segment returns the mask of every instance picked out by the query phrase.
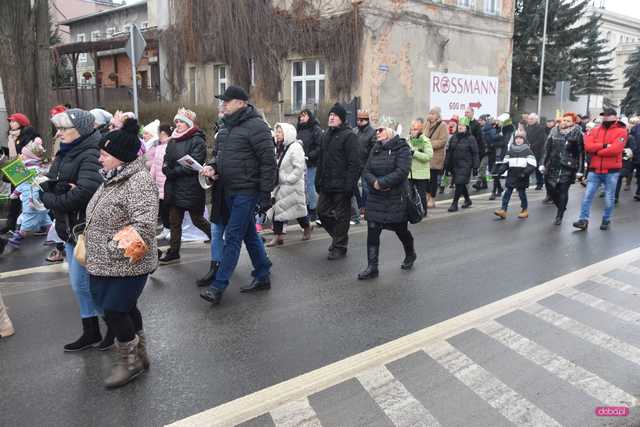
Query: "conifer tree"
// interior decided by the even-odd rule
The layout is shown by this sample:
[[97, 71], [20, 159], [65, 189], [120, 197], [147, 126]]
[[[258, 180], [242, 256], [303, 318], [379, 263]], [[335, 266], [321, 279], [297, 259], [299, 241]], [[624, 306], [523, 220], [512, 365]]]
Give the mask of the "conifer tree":
[[624, 75], [625, 79], [624, 87], [628, 89], [627, 93], [621, 104], [621, 110], [625, 115], [630, 116], [636, 114], [640, 114], [640, 47], [638, 47], [634, 53], [630, 57], [626, 64]]

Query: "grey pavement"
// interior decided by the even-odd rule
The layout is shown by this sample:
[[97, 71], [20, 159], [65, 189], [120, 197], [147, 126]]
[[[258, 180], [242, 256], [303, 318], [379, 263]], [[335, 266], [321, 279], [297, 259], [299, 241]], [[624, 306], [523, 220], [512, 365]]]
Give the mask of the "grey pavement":
[[[517, 221], [517, 196], [512, 201], [511, 217], [506, 221], [495, 221], [490, 211], [498, 205], [476, 197], [473, 208], [451, 216], [443, 203], [427, 221], [412, 227], [419, 257], [413, 272], [401, 271], [402, 247], [393, 234], [383, 234], [380, 278], [364, 283], [354, 279], [366, 263], [366, 226], [354, 227], [348, 258], [337, 262], [326, 261], [327, 239], [318, 231], [311, 242], [300, 243], [297, 231], [290, 232], [285, 246], [268, 250], [274, 265], [271, 291], [254, 295], [239, 294], [238, 286], [250, 280], [251, 265], [245, 252], [221, 307], [211, 308], [199, 298], [193, 281], [207, 269], [208, 247], [196, 244], [184, 248], [182, 264], [160, 268], [149, 281], [140, 301], [152, 359], [151, 370], [137, 381], [118, 391], [105, 391], [101, 385], [114, 355], [90, 351], [77, 354], [63, 354], [62, 345], [76, 338], [80, 329], [77, 307], [63, 273], [42, 272], [0, 279], [0, 286], [18, 334], [0, 342], [0, 425], [105, 426], [153, 426], [171, 423], [314, 370], [638, 247], [638, 205], [628, 197], [622, 197], [609, 233], [593, 227], [586, 233], [574, 232], [571, 226], [582, 190], [575, 187], [563, 226], [552, 226], [555, 209], [540, 203], [542, 194], [530, 191], [530, 219]], [[496, 426], [517, 424], [530, 425], [640, 425], [640, 411], [633, 407], [629, 418], [600, 418], [593, 413], [606, 397], [640, 396], [637, 352], [640, 341], [640, 301], [633, 294], [636, 285], [640, 290], [639, 259], [625, 269], [613, 269], [602, 276], [572, 287], [579, 297], [566, 292], [544, 298], [536, 305], [604, 334], [598, 344], [541, 317], [524, 307], [440, 342], [429, 352], [423, 349], [308, 396], [288, 408], [276, 408], [247, 421], [244, 425], [406, 425]], [[0, 258], [0, 272], [42, 265], [25, 247]], [[611, 337], [624, 344], [615, 353], [603, 343]], [[594, 203], [594, 225], [598, 224], [602, 200]], [[612, 303], [615, 310], [603, 311], [600, 301]], [[297, 414], [298, 424], [286, 424], [291, 413]], [[570, 377], [552, 367], [569, 366]], [[495, 388], [477, 388], [484, 382]]]

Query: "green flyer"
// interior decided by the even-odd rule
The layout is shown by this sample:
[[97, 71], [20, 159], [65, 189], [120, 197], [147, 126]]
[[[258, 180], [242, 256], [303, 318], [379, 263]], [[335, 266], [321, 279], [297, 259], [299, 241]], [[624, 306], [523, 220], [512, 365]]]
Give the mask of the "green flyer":
[[17, 159], [10, 162], [1, 168], [2, 173], [6, 176], [13, 185], [16, 186], [36, 176], [37, 172], [34, 170], [28, 170], [21, 159]]

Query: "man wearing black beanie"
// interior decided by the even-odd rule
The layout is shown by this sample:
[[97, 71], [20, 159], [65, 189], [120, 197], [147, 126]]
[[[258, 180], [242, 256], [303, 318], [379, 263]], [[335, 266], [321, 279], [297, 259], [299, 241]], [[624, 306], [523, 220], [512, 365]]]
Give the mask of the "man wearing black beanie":
[[323, 226], [333, 239], [329, 249], [328, 260], [337, 260], [346, 256], [348, 243], [348, 234], [350, 222], [351, 200], [353, 189], [359, 177], [360, 169], [360, 150], [357, 136], [346, 123], [347, 112], [341, 104], [337, 103], [330, 110], [328, 123], [329, 128], [322, 137], [316, 180], [316, 188], [319, 194], [318, 207], [318, 215]]

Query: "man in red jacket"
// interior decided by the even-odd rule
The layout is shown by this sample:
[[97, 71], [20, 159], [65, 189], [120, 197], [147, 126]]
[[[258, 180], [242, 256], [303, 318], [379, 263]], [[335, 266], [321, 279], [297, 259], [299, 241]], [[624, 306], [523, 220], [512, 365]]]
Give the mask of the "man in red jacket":
[[600, 230], [609, 230], [610, 219], [614, 206], [614, 200], [615, 190], [622, 164], [622, 156], [628, 136], [626, 126], [618, 120], [617, 112], [611, 108], [605, 108], [601, 114], [603, 123], [588, 132], [585, 138], [585, 152], [591, 157], [586, 191], [583, 198], [579, 220], [572, 225], [581, 230], [586, 230], [588, 226], [589, 214], [594, 197], [601, 183], [605, 186], [605, 208]]

